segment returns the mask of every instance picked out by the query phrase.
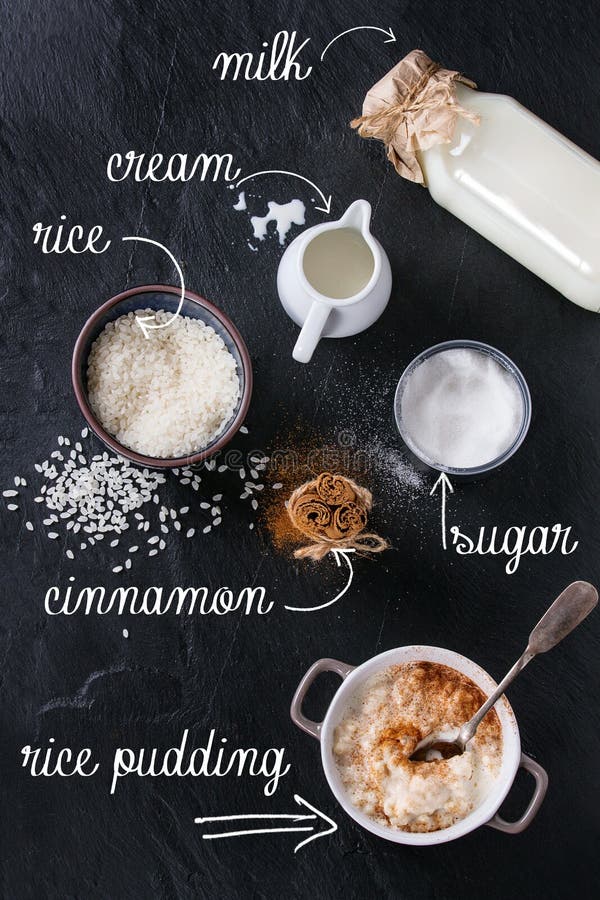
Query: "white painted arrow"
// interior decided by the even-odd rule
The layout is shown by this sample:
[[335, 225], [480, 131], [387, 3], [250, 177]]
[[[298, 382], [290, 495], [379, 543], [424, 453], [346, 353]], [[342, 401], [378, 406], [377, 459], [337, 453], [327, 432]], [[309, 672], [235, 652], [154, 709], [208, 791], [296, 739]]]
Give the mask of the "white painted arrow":
[[368, 29], [369, 30], [377, 30], [387, 35], [388, 39], [383, 42], [386, 43], [395, 42], [396, 38], [391, 27], [387, 29], [375, 26], [357, 26], [347, 30], [339, 34], [330, 41], [321, 54], [321, 61], [322, 61], [327, 51], [332, 45], [336, 41], [343, 36], [355, 31]]
[[[185, 287], [183, 273], [179, 264], [171, 252], [163, 245], [159, 242], [151, 239], [139, 236], [124, 236], [121, 241], [138, 241], [147, 243], [156, 246], [165, 252], [171, 260], [177, 271], [181, 285], [181, 294], [177, 310], [171, 318], [161, 324], [157, 324], [155, 315], [145, 316], [136, 316], [136, 322], [142, 330], [146, 339], [150, 338], [148, 331], [168, 327], [180, 314], [185, 294]], [[152, 322], [156, 324], [148, 324]]]
[[331, 208], [332, 196], [330, 195], [326, 198], [324, 193], [311, 181], [307, 178], [297, 173], [283, 170], [264, 170], [245, 176], [236, 183], [236, 188], [239, 188], [242, 184], [251, 179], [264, 175], [274, 174], [287, 175], [298, 178], [309, 184], [320, 196], [323, 202], [323, 207], [315, 207], [316, 210], [329, 214]]
[[338, 567], [341, 565], [340, 556], [345, 559], [349, 570], [349, 578], [344, 588], [332, 599], [321, 605], [313, 607], [297, 607], [285, 606], [285, 609], [292, 611], [310, 612], [320, 610], [332, 605], [340, 599], [348, 591], [353, 579], [353, 569], [351, 559], [349, 554], [354, 553], [355, 549], [349, 549], [343, 550], [335, 549], [331, 551], [334, 554]]
[[242, 814], [223, 816], [198, 817], [194, 820], [196, 824], [205, 824], [217, 822], [225, 822], [259, 820], [291, 820], [295, 823], [322, 820], [329, 826], [326, 830], [317, 830], [315, 825], [304, 825], [298, 826], [250, 829], [227, 831], [221, 833], [203, 834], [203, 839], [208, 840], [237, 837], [258, 834], [263, 834], [303, 832], [315, 832], [296, 845], [294, 853], [315, 839], [334, 833], [337, 829], [337, 825], [326, 815], [295, 793], [294, 800], [297, 804], [310, 810], [309, 814], [294, 813], [290, 814]]
[[446, 497], [447, 491], [453, 494], [454, 489], [446, 473], [442, 472], [430, 492], [430, 496], [432, 496], [440, 484], [441, 486], [442, 495], [441, 508], [441, 518], [442, 540], [442, 545], [444, 550], [447, 550], [446, 529]]

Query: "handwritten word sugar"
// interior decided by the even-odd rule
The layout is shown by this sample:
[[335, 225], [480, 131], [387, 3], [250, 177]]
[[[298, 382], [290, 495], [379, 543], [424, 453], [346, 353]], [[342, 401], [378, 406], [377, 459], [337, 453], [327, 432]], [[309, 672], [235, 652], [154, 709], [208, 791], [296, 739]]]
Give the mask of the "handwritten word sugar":
[[459, 555], [477, 554], [482, 555], [505, 555], [509, 557], [505, 570], [507, 574], [515, 574], [524, 555], [548, 555], [557, 550], [561, 555], [569, 555], [577, 549], [578, 541], [571, 538], [571, 526], [563, 527], [560, 523], [552, 526], [537, 526], [530, 529], [525, 526], [511, 526], [499, 537], [497, 526], [493, 527], [488, 536], [486, 527], [481, 527], [477, 539], [472, 539], [456, 526], [450, 528], [454, 548]]

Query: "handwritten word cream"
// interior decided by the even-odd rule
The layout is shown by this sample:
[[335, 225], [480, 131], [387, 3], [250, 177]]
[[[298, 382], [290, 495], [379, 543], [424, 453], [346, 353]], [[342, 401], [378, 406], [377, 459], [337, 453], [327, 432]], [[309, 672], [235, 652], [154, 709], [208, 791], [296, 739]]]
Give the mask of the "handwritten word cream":
[[198, 175], [200, 181], [207, 181], [211, 176], [214, 183], [220, 178], [225, 181], [236, 181], [241, 173], [239, 167], [232, 171], [232, 167], [234, 163], [232, 154], [202, 153], [189, 158], [187, 153], [176, 153], [166, 159], [161, 152], [148, 156], [144, 153], [138, 153], [134, 150], [129, 150], [124, 154], [114, 153], [109, 157], [106, 170], [108, 179], [113, 182], [120, 182], [130, 178], [138, 182], [148, 181], [157, 182], [187, 182]]

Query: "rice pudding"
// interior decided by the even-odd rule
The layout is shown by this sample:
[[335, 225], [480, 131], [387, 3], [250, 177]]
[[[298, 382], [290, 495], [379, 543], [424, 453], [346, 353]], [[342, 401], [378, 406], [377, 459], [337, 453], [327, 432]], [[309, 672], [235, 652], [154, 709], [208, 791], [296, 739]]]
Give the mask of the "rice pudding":
[[502, 734], [500, 721], [494, 708], [489, 711], [462, 755], [444, 760], [436, 750], [431, 761], [411, 761], [410, 757], [422, 739], [434, 731], [441, 739], [453, 739], [461, 725], [473, 715], [486, 699], [486, 695], [469, 677], [448, 666], [424, 660], [387, 667], [369, 678], [353, 697], [346, 715], [334, 731], [333, 753], [345, 788], [352, 803], [381, 825], [408, 832], [430, 832], [446, 828], [467, 816], [484, 801], [500, 769], [502, 754]]

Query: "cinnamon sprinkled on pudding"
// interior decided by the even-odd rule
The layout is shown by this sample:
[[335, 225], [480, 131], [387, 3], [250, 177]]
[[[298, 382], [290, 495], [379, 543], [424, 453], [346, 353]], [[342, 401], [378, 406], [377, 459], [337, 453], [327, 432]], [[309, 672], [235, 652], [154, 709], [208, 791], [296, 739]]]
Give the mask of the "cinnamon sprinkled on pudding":
[[488, 713], [462, 756], [418, 762], [409, 760], [419, 742], [430, 733], [436, 732], [441, 739], [452, 738], [459, 727], [473, 715], [487, 698], [471, 679], [451, 667], [425, 660], [388, 667], [369, 679], [355, 696], [348, 713], [335, 732], [333, 749], [343, 782], [353, 804], [381, 824], [409, 832], [430, 832], [449, 827], [477, 808], [485, 798], [500, 768], [502, 752], [502, 735], [500, 722], [494, 708]]

